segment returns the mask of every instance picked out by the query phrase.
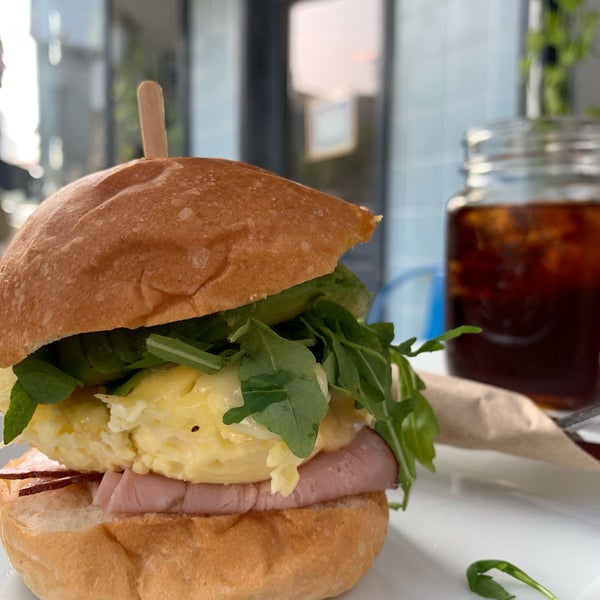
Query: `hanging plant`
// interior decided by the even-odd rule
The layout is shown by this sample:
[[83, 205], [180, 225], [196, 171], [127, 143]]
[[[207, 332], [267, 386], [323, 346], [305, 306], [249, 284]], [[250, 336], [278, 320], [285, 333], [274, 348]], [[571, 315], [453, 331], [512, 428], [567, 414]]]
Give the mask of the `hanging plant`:
[[530, 30], [526, 38], [526, 53], [521, 62], [522, 73], [528, 78], [535, 65], [541, 65], [540, 114], [546, 116], [569, 115], [572, 111], [570, 90], [572, 69], [590, 54], [598, 26], [598, 12], [586, 8], [586, 0], [543, 0], [543, 7], [539, 29]]

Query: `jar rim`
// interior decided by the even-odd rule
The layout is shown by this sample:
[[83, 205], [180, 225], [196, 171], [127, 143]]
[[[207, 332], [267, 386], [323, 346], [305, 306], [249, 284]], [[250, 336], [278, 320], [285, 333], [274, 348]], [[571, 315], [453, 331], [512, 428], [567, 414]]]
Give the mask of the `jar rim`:
[[517, 139], [544, 140], [579, 137], [584, 139], [589, 138], [597, 138], [600, 143], [600, 120], [587, 117], [563, 116], [543, 117], [537, 118], [517, 117], [471, 127], [466, 130], [465, 137], [467, 144], [477, 144], [494, 138], [501, 139], [512, 138]]
[[591, 156], [600, 166], [600, 119], [565, 116], [563, 117], [548, 117], [532, 119], [521, 117], [501, 121], [468, 129], [465, 134], [466, 160], [463, 166], [467, 169], [481, 163], [504, 163], [517, 160], [538, 162], [542, 156], [549, 160], [570, 162], [578, 161]]

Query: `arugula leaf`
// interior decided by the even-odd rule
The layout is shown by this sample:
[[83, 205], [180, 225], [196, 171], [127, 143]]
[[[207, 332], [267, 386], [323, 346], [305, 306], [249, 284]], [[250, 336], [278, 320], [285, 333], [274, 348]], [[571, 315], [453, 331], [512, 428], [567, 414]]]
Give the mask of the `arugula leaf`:
[[140, 336], [131, 336], [132, 331], [121, 328], [107, 331], [111, 344], [112, 348], [117, 357], [125, 364], [130, 364], [138, 360], [140, 353], [140, 349], [142, 346], [139, 339]]
[[228, 338], [251, 318], [264, 323], [272, 328], [278, 324], [289, 321], [308, 310], [317, 302], [324, 299], [343, 306], [357, 318], [365, 315], [372, 296], [358, 277], [343, 265], [339, 264], [333, 272], [299, 284], [261, 300], [236, 308], [204, 317], [199, 320], [206, 325], [199, 340], [216, 341]]
[[280, 436], [295, 455], [302, 458], [308, 456], [314, 448], [320, 422], [328, 410], [328, 403], [319, 385], [316, 374], [316, 360], [311, 351], [301, 344], [282, 338], [266, 325], [251, 318], [241, 339], [241, 358], [239, 373], [244, 401], [243, 406], [231, 409], [225, 413], [223, 420], [225, 424], [237, 423], [247, 416], [251, 416], [270, 431]]
[[[322, 349], [321, 361], [327, 373], [329, 385], [335, 389], [352, 396], [357, 404], [367, 409], [376, 420], [375, 429], [386, 441], [394, 453], [399, 465], [398, 483], [404, 491], [403, 506], [408, 502], [409, 492], [416, 475], [416, 461], [422, 462], [427, 468], [433, 469], [432, 463], [435, 452], [433, 441], [438, 431], [438, 424], [434, 414], [426, 400], [419, 392], [424, 386], [411, 369], [406, 359], [390, 345], [394, 335], [393, 326], [387, 322], [368, 325], [359, 322], [342, 307], [323, 300], [301, 317], [308, 329], [320, 342]], [[392, 393], [392, 361], [398, 365], [400, 378], [399, 393], [395, 397]]]
[[[112, 386], [108, 386], [106, 390], [108, 394], [123, 397], [127, 396], [140, 381], [148, 374], [148, 370], [144, 368], [137, 371], [130, 377], [124, 381], [121, 381], [118, 385]], [[160, 362], [164, 365], [164, 360]], [[152, 365], [153, 367], [158, 365]]]
[[123, 374], [130, 374], [130, 372], [135, 371], [144, 370], [159, 366], [164, 365], [167, 361], [150, 352], [146, 350], [144, 351], [139, 359], [132, 363], [127, 365], [123, 370]]
[[394, 453], [399, 466], [398, 478], [398, 482], [404, 493], [402, 503], [402, 508], [405, 509], [408, 503], [410, 491], [413, 483], [416, 477], [415, 457], [408, 447], [403, 433], [404, 429], [403, 425], [406, 418], [414, 411], [415, 401], [408, 399], [401, 402], [386, 404], [386, 415], [384, 419], [377, 420], [374, 428], [386, 441]]
[[34, 353], [13, 366], [13, 371], [17, 377], [17, 381], [11, 391], [9, 407], [4, 418], [4, 426], [3, 441], [7, 444], [21, 434], [31, 419], [38, 404], [53, 404], [68, 398], [77, 387], [81, 387], [82, 383], [59, 369], [50, 363], [37, 357]]
[[243, 382], [241, 387], [244, 400], [244, 404], [240, 406], [228, 410], [223, 419], [225, 424], [239, 423], [243, 419], [261, 411], [266, 407], [273, 403], [287, 401], [289, 396], [285, 386], [290, 377], [289, 373], [282, 371], [278, 371], [273, 373], [253, 376]]
[[188, 366], [208, 374], [213, 374], [218, 372], [225, 366], [225, 362], [222, 357], [200, 349], [196, 346], [178, 339], [160, 335], [154, 333], [149, 335], [146, 342], [148, 352], [153, 355], [165, 361]]
[[463, 325], [447, 331], [434, 338], [427, 340], [417, 350], [412, 350], [412, 345], [417, 341], [416, 337], [411, 338], [396, 347], [398, 352], [405, 356], [414, 357], [421, 353], [439, 351], [445, 348], [443, 342], [448, 341], [466, 334], [480, 333], [483, 330], [479, 327], [466, 325]]
[[301, 318], [313, 336], [321, 342], [322, 348], [321, 362], [327, 374], [330, 386], [353, 397], [357, 403], [369, 409], [376, 418], [385, 418], [385, 413], [380, 405], [389, 393], [392, 379], [389, 357], [389, 343], [393, 337], [393, 326], [389, 324], [380, 324], [369, 326], [359, 323], [353, 315], [340, 306], [323, 300], [312, 310], [304, 314]]
[[19, 435], [20, 435], [30, 421], [36, 409], [37, 405], [31, 398], [23, 388], [19, 381], [17, 381], [11, 391], [9, 408], [4, 416], [4, 423], [3, 440], [4, 444], [8, 444]]
[[390, 349], [393, 364], [398, 368], [396, 402], [413, 401], [413, 409], [404, 422], [402, 428], [402, 435], [407, 448], [424, 467], [433, 472], [434, 468], [433, 461], [435, 457], [434, 441], [440, 431], [434, 411], [422, 393], [426, 385], [412, 368], [409, 362], [395, 346]]
[[309, 308], [320, 299], [325, 298], [344, 306], [357, 317], [365, 314], [371, 296], [363, 283], [346, 267], [339, 265], [333, 272], [297, 285], [261, 300], [232, 309], [200, 317], [149, 327], [134, 329], [118, 328], [110, 331], [90, 332], [67, 337], [45, 347], [56, 357], [53, 363], [62, 370], [87, 385], [103, 385], [123, 379], [132, 371], [162, 364], [164, 359], [148, 358], [146, 339], [153, 334], [184, 341], [195, 345], [199, 340], [207, 347], [217, 342], [223, 342], [252, 317], [270, 326], [289, 321]]
[[[481, 332], [479, 328], [471, 326], [460, 326], [424, 342], [418, 349], [412, 350], [417, 338], [411, 338], [398, 345], [391, 345], [390, 350], [391, 359], [398, 371], [396, 400], [399, 404], [410, 402], [411, 410], [394, 418], [393, 408], [391, 414], [392, 420], [385, 425], [388, 429], [395, 428], [399, 446], [404, 449], [400, 458], [396, 455], [404, 470], [399, 482], [405, 493], [402, 508], [406, 507], [410, 488], [416, 475], [416, 461], [432, 472], [434, 469], [435, 448], [433, 443], [439, 432], [439, 426], [434, 411], [422, 393], [425, 388], [424, 383], [412, 368], [407, 358], [416, 356], [421, 353], [438, 351], [444, 349], [444, 342], [464, 334]], [[377, 423], [375, 428], [379, 431], [385, 426]]]
[[60, 369], [88, 385], [97, 385], [119, 377], [123, 368], [129, 360], [137, 360], [137, 354], [128, 348], [125, 334], [111, 331], [107, 332], [92, 332], [68, 337], [57, 341], [54, 345], [56, 349]]
[[544, 596], [550, 600], [559, 600], [555, 595], [513, 564], [503, 560], [490, 559], [477, 561], [471, 564], [468, 568], [466, 574], [470, 590], [485, 598], [491, 598], [497, 600], [511, 600], [517, 597], [508, 592], [499, 584], [493, 580], [491, 576], [483, 574], [491, 569], [497, 569], [523, 582], [532, 588], [538, 591]]
[[[113, 344], [113, 339], [118, 339], [109, 332], [92, 332], [80, 337], [85, 343], [84, 347], [85, 357], [94, 371], [104, 375], [110, 375], [121, 370], [126, 363], [121, 359], [117, 350]], [[118, 344], [121, 353], [123, 350], [123, 343]]]
[[82, 382], [62, 371], [47, 361], [40, 359], [34, 354], [27, 357], [13, 367], [13, 371], [17, 377], [23, 389], [36, 404], [54, 404], [69, 397], [77, 387], [83, 387]]

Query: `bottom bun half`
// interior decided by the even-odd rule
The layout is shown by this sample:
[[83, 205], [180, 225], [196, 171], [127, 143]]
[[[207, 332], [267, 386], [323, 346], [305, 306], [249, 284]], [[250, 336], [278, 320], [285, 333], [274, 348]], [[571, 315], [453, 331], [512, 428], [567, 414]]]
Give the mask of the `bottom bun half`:
[[9, 559], [33, 593], [43, 600], [77, 600], [85, 598], [118, 600], [255, 599], [320, 599], [335, 596], [351, 588], [369, 569], [374, 558], [381, 550], [387, 530], [388, 508], [385, 492], [377, 492], [349, 497], [312, 507], [229, 516], [201, 516], [158, 514], [132, 515], [106, 515], [91, 503], [91, 494], [85, 483], [18, 498], [18, 482], [0, 481], [0, 536]]

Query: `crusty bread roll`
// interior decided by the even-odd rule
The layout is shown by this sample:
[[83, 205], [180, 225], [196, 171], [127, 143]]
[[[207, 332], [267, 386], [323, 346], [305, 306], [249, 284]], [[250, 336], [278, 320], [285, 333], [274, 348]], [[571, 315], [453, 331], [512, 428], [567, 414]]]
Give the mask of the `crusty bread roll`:
[[[214, 159], [171, 158], [138, 160], [82, 178], [48, 197], [18, 232], [0, 261], [0, 314], [5, 315], [0, 336], [0, 368], [13, 365], [38, 348], [57, 339], [79, 333], [162, 324], [238, 307], [333, 271], [343, 253], [357, 243], [369, 241], [378, 220], [369, 211], [243, 163]], [[91, 493], [86, 483], [19, 498], [20, 482], [0, 480], [0, 537], [10, 561], [33, 592], [44, 600], [116, 600], [257, 599], [317, 599], [335, 596], [352, 587], [368, 570], [384, 542], [389, 512], [384, 492], [350, 496], [312, 507], [226, 516], [199, 516], [149, 513], [141, 515], [109, 515], [91, 504]]]
[[15, 237], [0, 262], [0, 314], [11, 316], [4, 320], [0, 344], [0, 367], [11, 366], [47, 342], [77, 333], [158, 324], [203, 315], [249, 303], [302, 282], [333, 271], [340, 256], [355, 243], [369, 241], [378, 220], [369, 211], [249, 165], [225, 160], [194, 158], [141, 159], [87, 176], [61, 189], [44, 201]]
[[18, 482], [1, 481], [0, 486], [0, 534], [11, 563], [21, 573], [26, 584], [41, 600], [77, 600], [91, 598], [95, 600], [201, 600], [205, 599], [306, 600], [335, 596], [352, 587], [369, 569], [373, 559], [381, 550], [386, 533], [388, 510], [385, 492], [379, 492], [349, 497], [310, 508], [210, 517], [149, 514], [133, 516], [109, 516], [90, 504], [91, 494], [84, 483], [32, 496], [17, 497]]

